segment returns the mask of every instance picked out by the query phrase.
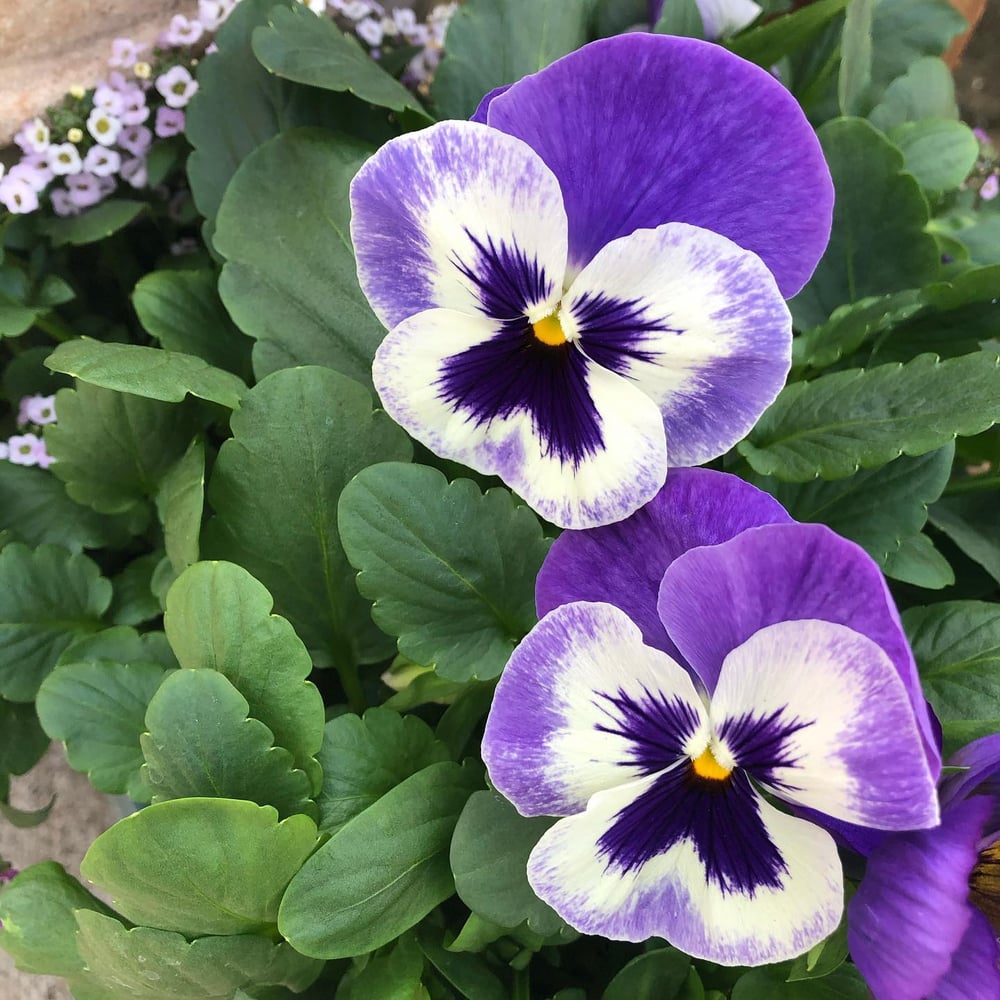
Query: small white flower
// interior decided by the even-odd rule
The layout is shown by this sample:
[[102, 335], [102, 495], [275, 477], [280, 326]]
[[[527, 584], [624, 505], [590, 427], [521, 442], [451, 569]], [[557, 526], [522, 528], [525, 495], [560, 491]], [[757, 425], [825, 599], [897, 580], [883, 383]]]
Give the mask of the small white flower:
[[146, 49], [147, 45], [140, 45], [128, 38], [115, 38], [112, 43], [112, 55], [107, 64], [112, 67], [131, 68], [135, 63], [140, 53]]
[[120, 91], [106, 83], [96, 87], [93, 97], [93, 106], [112, 116], [119, 117], [124, 105], [124, 97]]
[[49, 148], [50, 140], [50, 131], [48, 127], [42, 119], [36, 117], [28, 126], [25, 135], [26, 139], [31, 151], [39, 153], [45, 152]]
[[83, 164], [84, 169], [98, 178], [110, 176], [117, 172], [121, 164], [121, 155], [115, 150], [98, 145], [91, 148], [84, 159]]
[[53, 178], [54, 174], [47, 164], [46, 154], [41, 153], [34, 153], [23, 157], [21, 161], [13, 166], [8, 173], [8, 177], [18, 177], [26, 181], [37, 192], [43, 191]]
[[78, 173], [82, 168], [82, 162], [78, 150], [74, 144], [69, 142], [50, 146], [46, 153], [47, 163], [54, 175], [60, 176]]
[[55, 395], [45, 396], [38, 394], [27, 398], [25, 409], [29, 419], [34, 425], [43, 426], [56, 421], [55, 404]]
[[0, 460], [7, 460], [9, 457], [9, 446], [7, 442], [0, 442]]
[[155, 86], [167, 105], [172, 108], [183, 108], [198, 89], [198, 83], [192, 77], [189, 71], [182, 66], [175, 66], [157, 78]]
[[122, 122], [117, 118], [100, 109], [95, 107], [90, 114], [86, 124], [88, 132], [101, 145], [110, 146], [115, 142], [122, 128]]
[[349, 0], [338, 5], [345, 17], [353, 21], [359, 21], [366, 17], [372, 10], [372, 5], [365, 0]]
[[380, 24], [376, 21], [370, 18], [366, 18], [356, 25], [355, 30], [356, 34], [371, 47], [374, 48], [381, 44], [383, 37], [383, 30]]
[[9, 461], [17, 465], [32, 466], [39, 464], [39, 454], [44, 445], [42, 441], [34, 434], [29, 434], [11, 436], [8, 443], [9, 453]]
[[298, 0], [315, 14], [320, 15], [326, 12], [327, 0]]
[[189, 19], [180, 13], [171, 18], [166, 34], [166, 40], [169, 45], [179, 47], [195, 44], [203, 35], [205, 28], [199, 19]]

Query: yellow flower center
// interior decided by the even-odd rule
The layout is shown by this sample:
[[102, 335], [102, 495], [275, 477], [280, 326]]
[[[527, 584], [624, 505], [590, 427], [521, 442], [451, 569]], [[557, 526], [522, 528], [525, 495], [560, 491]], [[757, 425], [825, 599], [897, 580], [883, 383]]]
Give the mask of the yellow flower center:
[[987, 918], [996, 933], [1000, 923], [1000, 841], [984, 849], [979, 855], [977, 863], [970, 876], [970, 898], [973, 903]]
[[710, 747], [706, 747], [702, 754], [691, 762], [695, 773], [695, 774], [704, 779], [714, 781], [723, 781], [729, 777], [731, 770], [719, 764], [712, 752]]
[[544, 317], [537, 322], [532, 324], [533, 333], [538, 340], [549, 346], [558, 346], [567, 342], [565, 334], [556, 312]]

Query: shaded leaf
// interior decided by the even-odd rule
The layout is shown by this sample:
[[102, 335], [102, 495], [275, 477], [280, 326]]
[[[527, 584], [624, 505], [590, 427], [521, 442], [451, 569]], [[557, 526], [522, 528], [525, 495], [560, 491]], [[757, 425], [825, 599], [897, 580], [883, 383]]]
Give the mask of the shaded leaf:
[[945, 534], [970, 558], [985, 568], [996, 581], [1000, 583], [1000, 493], [991, 492], [942, 497], [930, 508], [930, 522]]
[[73, 245], [86, 245], [105, 239], [135, 220], [146, 207], [144, 202], [120, 198], [113, 198], [87, 209], [78, 215], [67, 217], [46, 217], [40, 226], [54, 246]]

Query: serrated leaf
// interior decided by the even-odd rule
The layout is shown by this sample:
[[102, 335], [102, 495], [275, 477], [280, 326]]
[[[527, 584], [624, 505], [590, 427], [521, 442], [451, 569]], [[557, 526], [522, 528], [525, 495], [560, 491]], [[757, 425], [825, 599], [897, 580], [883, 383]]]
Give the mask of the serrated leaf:
[[318, 784], [318, 766], [313, 758], [322, 743], [324, 715], [321, 696], [313, 684], [306, 680], [312, 669], [312, 660], [287, 620], [271, 613], [272, 601], [269, 592], [244, 569], [230, 563], [200, 562], [186, 570], [169, 590], [164, 621], [166, 633], [182, 667], [190, 669], [215, 669], [225, 676], [248, 702], [250, 714], [270, 730], [277, 745], [289, 750], [297, 766]]
[[282, 818], [301, 812], [315, 820], [319, 812], [311, 798], [311, 781], [304, 771], [295, 768], [291, 752], [275, 745], [273, 732], [257, 719], [249, 718], [250, 705], [228, 679], [216, 670], [181, 670], [165, 680], [149, 703], [141, 743], [145, 766], [143, 772], [154, 802], [197, 796], [242, 799], [275, 807]]
[[386, 332], [361, 293], [349, 231], [350, 209], [347, 190], [356, 172], [373, 150], [359, 140], [314, 129], [283, 132], [247, 157], [229, 186], [219, 210], [215, 246], [226, 259], [219, 284], [220, 296], [238, 326], [257, 341], [253, 354], [257, 377], [295, 365], [324, 365], [367, 385], [371, 385], [371, 361]]
[[913, 62], [904, 74], [893, 80], [884, 91], [879, 102], [871, 111], [868, 117], [872, 124], [884, 132], [909, 122], [918, 122], [930, 118], [955, 120], [959, 114], [955, 96], [955, 86], [951, 72], [941, 59], [928, 57]]
[[539, 898], [528, 883], [526, 871], [529, 854], [543, 834], [552, 826], [555, 820], [545, 817], [523, 818], [512, 805], [494, 790], [476, 791], [467, 802], [456, 826], [450, 852], [450, 860], [458, 895], [470, 910], [482, 918], [505, 927], [516, 927], [525, 922], [532, 931], [544, 937], [557, 933], [565, 923], [551, 907]]
[[905, 169], [914, 175], [924, 190], [937, 193], [954, 190], [960, 187], [972, 171], [979, 154], [979, 143], [969, 127], [960, 122], [937, 119], [926, 119], [918, 122], [906, 122], [891, 130], [889, 137], [903, 153]]
[[84, 910], [107, 914], [112, 913], [104, 903], [92, 895], [57, 862], [47, 861], [25, 868], [0, 894], [0, 946], [13, 958], [20, 971], [45, 975], [69, 976], [81, 970], [82, 963], [76, 948], [74, 911]]
[[341, 715], [326, 724], [323, 745], [317, 757], [322, 767], [323, 783], [317, 798], [320, 814], [319, 828], [323, 832], [335, 831], [407, 778], [428, 766], [449, 759], [448, 748], [435, 739], [433, 731], [421, 720], [413, 716], [402, 717], [386, 708], [370, 708], [363, 717], [351, 714]]
[[77, 638], [62, 654], [57, 662], [59, 667], [74, 663], [108, 660], [121, 663], [130, 662], [158, 663], [167, 669], [176, 669], [178, 664], [163, 632], [157, 631], [138, 633], [134, 628], [118, 625]]
[[1000, 584], [1000, 536], [997, 531], [1000, 526], [1000, 492], [983, 493], [943, 497], [930, 508], [930, 522], [950, 538], [960, 550], [984, 568]]
[[190, 943], [179, 934], [147, 927], [127, 928], [113, 917], [85, 911], [78, 914], [77, 947], [88, 969], [83, 983], [99, 987], [108, 999], [141, 997], [145, 1000], [231, 1000], [238, 988], [281, 984], [299, 993], [316, 978], [323, 967], [320, 963], [297, 954], [285, 943], [275, 943], [264, 937], [249, 935], [201, 938]]
[[885, 365], [867, 370], [854, 369], [787, 386], [738, 448], [757, 472], [793, 482], [804, 482], [820, 476], [826, 479], [844, 478], [859, 470], [887, 463], [901, 454], [919, 455], [940, 447], [959, 435], [974, 435], [988, 428], [1000, 419], [1000, 369], [997, 355], [981, 352], [940, 362], [934, 355], [922, 355], [905, 365]]
[[178, 575], [198, 560], [200, 549], [200, 534], [204, 503], [205, 473], [205, 450], [203, 442], [195, 439], [184, 454], [162, 477], [156, 497], [156, 505], [163, 531], [165, 549], [174, 571]]
[[943, 725], [946, 753], [950, 753], [968, 740], [1000, 730], [1000, 605], [974, 601], [955, 601], [907, 609], [901, 617], [916, 658], [925, 694]]
[[66, 490], [71, 498], [102, 513], [120, 513], [128, 511], [154, 495], [160, 480], [169, 468], [187, 449], [193, 430], [190, 411], [184, 407], [98, 387], [79, 382], [75, 390], [63, 389], [57, 394], [56, 405], [59, 421], [46, 429], [45, 439], [49, 452], [56, 460], [51, 470], [66, 483]]
[[915, 178], [905, 171], [902, 153], [864, 119], [844, 118], [827, 122], [817, 131], [834, 181], [836, 193], [831, 241], [809, 283], [790, 303], [797, 327], [806, 328], [824, 323], [838, 306], [927, 284], [938, 275], [940, 254], [934, 237], [925, 231], [929, 218], [928, 204]]
[[150, 793], [139, 773], [143, 761], [139, 736], [145, 730], [144, 719], [147, 706], [168, 672], [160, 664], [140, 662], [124, 663], [100, 660], [61, 666], [48, 676], [39, 689], [36, 703], [41, 723], [50, 737], [65, 742], [68, 762], [76, 770], [86, 773], [96, 789], [111, 794], [124, 794], [137, 803], [149, 801]]
[[938, 499], [949, 480], [954, 456], [954, 444], [949, 445], [915, 458], [904, 456], [876, 469], [861, 471], [848, 478], [834, 481], [816, 480], [809, 483], [784, 483], [769, 477], [763, 477], [755, 484], [773, 494], [796, 520], [826, 524], [838, 533], [858, 543], [881, 565], [885, 566], [888, 557], [899, 549], [902, 539], [919, 533], [928, 519], [928, 504]]
[[434, 663], [440, 676], [455, 680], [488, 679], [498, 676], [517, 643], [535, 622], [534, 581], [549, 546], [537, 518], [527, 507], [517, 505], [508, 490], [499, 487], [482, 494], [472, 481], [461, 479], [449, 484], [441, 473], [428, 467], [385, 464], [364, 469], [345, 489], [339, 506], [339, 525], [346, 552], [359, 571], [358, 590], [375, 601], [371, 616], [383, 630], [398, 637], [399, 652], [418, 663]]
[[292, 881], [283, 897], [279, 917], [280, 932], [298, 952], [316, 957], [334, 958], [359, 955], [375, 950], [407, 931], [455, 891], [448, 861], [448, 847], [458, 816], [471, 792], [482, 783], [481, 772], [476, 768], [443, 761], [412, 775], [343, 827], [307, 861]]
[[898, 550], [888, 556], [883, 567], [885, 576], [926, 589], [939, 590], [955, 583], [955, 575], [948, 562], [926, 534], [921, 533], [903, 538]]
[[188, 394], [235, 409], [247, 387], [240, 378], [230, 372], [211, 366], [200, 357], [161, 349], [128, 344], [106, 343], [85, 337], [59, 344], [46, 361], [46, 366], [52, 370], [71, 375], [84, 382], [104, 388], [165, 402], [181, 402]]
[[54, 666], [60, 654], [73, 640], [102, 628], [101, 617], [109, 606], [112, 592], [110, 583], [101, 575], [98, 566], [86, 556], [48, 545], [32, 550], [20, 543], [11, 543], [0, 550], [0, 695], [12, 701], [26, 702], [33, 700], [40, 684]]
[[116, 909], [130, 922], [178, 932], [188, 937], [235, 934], [273, 934], [279, 903], [286, 886], [316, 845], [316, 826], [307, 816], [295, 815], [279, 823], [276, 809], [246, 801], [215, 798], [171, 800], [146, 807], [113, 825], [92, 843], [81, 865], [82, 874], [114, 898]]
[[364, 102], [395, 111], [413, 110], [426, 121], [431, 121], [415, 96], [371, 58], [354, 37], [341, 31], [326, 17], [318, 17], [304, 5], [297, 4], [290, 9], [275, 6], [269, 14], [269, 26], [255, 28], [252, 38], [253, 51], [258, 61], [278, 77], [332, 91], [348, 91]]
[[[391, 655], [394, 644], [370, 621], [369, 603], [358, 594], [351, 568], [336, 532], [336, 511], [341, 492], [352, 477], [375, 460], [407, 460], [412, 453], [408, 437], [382, 412], [372, 412], [371, 396], [363, 387], [326, 368], [302, 368], [277, 372], [253, 387], [232, 419], [233, 438], [222, 445], [209, 486], [209, 500], [216, 514], [204, 533], [203, 551], [243, 564], [273, 594], [276, 610], [289, 619], [319, 666], [377, 661]], [[275, 483], [294, 484], [294, 489], [275, 490]]]
[[579, 48], [588, 41], [587, 24], [590, 4], [585, 0], [468, 0], [451, 16], [445, 41], [445, 55], [432, 83], [432, 101], [441, 118], [467, 119], [475, 111], [482, 97], [491, 90], [537, 71], [559, 58]]
[[131, 300], [141, 324], [167, 350], [200, 357], [213, 366], [234, 372], [245, 380], [251, 373], [250, 356], [252, 342], [232, 322], [218, 295], [216, 273], [210, 269], [156, 271], [146, 275], [135, 285]]

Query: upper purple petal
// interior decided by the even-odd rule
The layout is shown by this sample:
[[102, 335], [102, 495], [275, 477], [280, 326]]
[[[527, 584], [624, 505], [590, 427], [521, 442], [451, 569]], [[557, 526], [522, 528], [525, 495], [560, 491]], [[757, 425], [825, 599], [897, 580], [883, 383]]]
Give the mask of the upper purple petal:
[[772, 524], [750, 529], [721, 544], [691, 550], [671, 563], [661, 583], [658, 610], [663, 625], [684, 658], [700, 676], [710, 691], [714, 689], [724, 657], [761, 628], [783, 621], [818, 619], [847, 626], [873, 640], [887, 653], [903, 680], [917, 720], [933, 775], [940, 773], [940, 755], [913, 658], [892, 599], [879, 568], [864, 550], [820, 524]]
[[759, 255], [774, 275], [782, 294], [790, 298], [809, 279], [829, 240], [834, 190], [819, 143], [796, 101], [769, 73], [713, 44], [687, 38], [631, 33], [589, 44], [517, 83], [488, 103], [487, 124], [527, 141], [559, 178], [569, 218], [571, 268], [582, 269], [606, 243], [640, 228], [654, 228], [666, 222], [685, 222], [717, 232]]
[[977, 791], [989, 793], [994, 803], [993, 811], [986, 824], [984, 836], [991, 838], [1000, 831], [1000, 734], [995, 734], [973, 741], [955, 753], [947, 762], [949, 766], [963, 767], [968, 770], [947, 775], [941, 782], [940, 799], [943, 807], [956, 800], [964, 798]]
[[848, 941], [852, 957], [878, 1000], [924, 1000], [947, 972], [975, 911], [968, 901], [968, 879], [977, 859], [976, 845], [991, 803], [983, 796], [962, 802], [944, 815], [940, 828], [889, 836], [870, 857], [864, 879], [848, 907]]
[[775, 499], [735, 476], [703, 469], [674, 469], [669, 472], [665, 485], [651, 501], [623, 521], [594, 529], [563, 532], [550, 549], [536, 581], [536, 601], [539, 617], [561, 605], [576, 601], [608, 602], [622, 608], [643, 632], [643, 642], [677, 657], [678, 651], [664, 629], [656, 609], [660, 583], [668, 566], [690, 548], [724, 542], [748, 528], [770, 523], [791, 522], [791, 518]]

